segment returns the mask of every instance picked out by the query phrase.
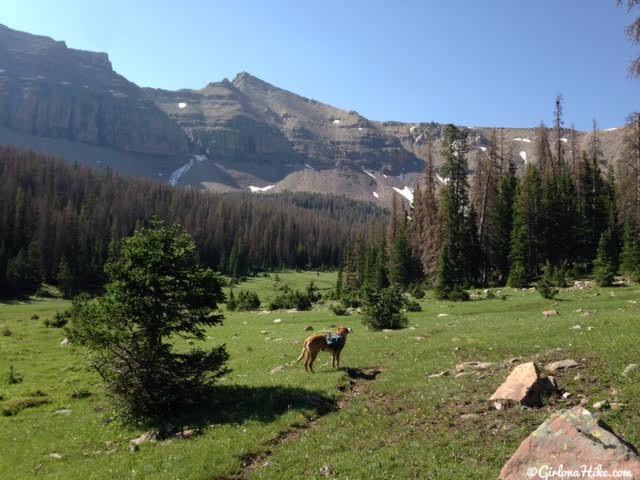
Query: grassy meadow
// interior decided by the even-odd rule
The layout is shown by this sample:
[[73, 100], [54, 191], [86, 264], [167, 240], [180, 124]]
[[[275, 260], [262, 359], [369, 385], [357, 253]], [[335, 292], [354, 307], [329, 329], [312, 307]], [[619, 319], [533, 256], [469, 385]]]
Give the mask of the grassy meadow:
[[[358, 314], [337, 317], [323, 304], [308, 312], [225, 312], [225, 325], [209, 329], [209, 344], [227, 344], [232, 372], [219, 383], [219, 394], [204, 410], [179, 412], [180, 426], [201, 428], [203, 434], [192, 439], [144, 443], [137, 452], [130, 452], [129, 441], [150, 428], [143, 425], [124, 425], [112, 411], [99, 377], [88, 367], [82, 348], [61, 346], [64, 330], [46, 327], [43, 322], [68, 306], [68, 302], [53, 299], [0, 303], [0, 479], [44, 478], [49, 479], [279, 479], [322, 478], [321, 469], [329, 465], [334, 479], [494, 479], [521, 441], [554, 411], [588, 400], [587, 406], [604, 399], [623, 404], [622, 408], [600, 411], [599, 416], [628, 441], [640, 446], [640, 375], [626, 379], [621, 373], [629, 363], [640, 363], [640, 286], [611, 288], [563, 289], [556, 300], [544, 300], [537, 292], [496, 289], [495, 299], [486, 299], [482, 291], [474, 291], [474, 300], [462, 303], [440, 302], [430, 293], [420, 302], [424, 311], [408, 314], [410, 328], [391, 332], [373, 332], [365, 329]], [[541, 409], [510, 408], [497, 412], [487, 399], [518, 361], [536, 360], [540, 365], [565, 358], [575, 359], [581, 366], [556, 376], [560, 387], [572, 394], [567, 399], [551, 398]], [[331, 370], [329, 354], [320, 354], [314, 376], [295, 363], [309, 324], [317, 331], [342, 324], [353, 328], [342, 356], [342, 369]], [[278, 274], [282, 282], [303, 289], [312, 279], [323, 293], [335, 285], [335, 273], [287, 272]], [[236, 288], [256, 290], [265, 304], [273, 293], [274, 274], [253, 278]], [[455, 365], [467, 361], [496, 362], [495, 369], [456, 376]], [[555, 308], [560, 315], [545, 319], [541, 311]], [[433, 379], [429, 375], [443, 371], [450, 373]], [[11, 365], [15, 383], [7, 383]], [[284, 367], [280, 373], [270, 373], [277, 366]]]

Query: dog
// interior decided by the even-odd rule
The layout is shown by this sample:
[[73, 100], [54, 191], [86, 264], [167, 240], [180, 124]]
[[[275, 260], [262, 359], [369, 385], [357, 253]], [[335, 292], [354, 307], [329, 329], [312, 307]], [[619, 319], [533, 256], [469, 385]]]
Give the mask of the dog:
[[304, 357], [305, 361], [304, 364], [305, 370], [314, 373], [313, 365], [319, 352], [322, 351], [330, 351], [332, 355], [332, 368], [339, 368], [340, 354], [346, 343], [347, 335], [353, 331], [349, 328], [342, 326], [337, 328], [336, 334], [317, 334], [311, 336], [304, 340], [302, 351], [296, 362], [299, 363]]

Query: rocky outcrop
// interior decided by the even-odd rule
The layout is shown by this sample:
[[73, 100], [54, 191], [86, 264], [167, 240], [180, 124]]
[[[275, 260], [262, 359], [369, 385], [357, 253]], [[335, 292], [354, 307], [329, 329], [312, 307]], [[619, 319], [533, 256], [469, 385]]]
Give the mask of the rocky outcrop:
[[68, 48], [64, 42], [58, 42], [48, 38], [15, 31], [0, 25], [0, 125], [31, 135], [65, 139], [92, 144], [113, 147], [127, 151], [158, 155], [176, 155], [188, 152], [189, 146], [186, 136], [180, 127], [143, 94], [141, 89], [113, 71], [107, 54], [81, 51]]
[[[588, 410], [578, 406], [553, 415], [524, 440], [510, 460], [505, 464], [500, 473], [500, 480], [520, 480], [531, 478], [620, 478], [640, 479], [640, 458], [635, 448], [615, 433], [605, 424], [597, 420]], [[595, 475], [597, 470], [601, 472], [607, 471], [608, 475]], [[618, 472], [624, 471], [629, 472], [627, 477]], [[572, 476], [567, 472], [579, 472]], [[564, 475], [555, 472], [563, 471]]]

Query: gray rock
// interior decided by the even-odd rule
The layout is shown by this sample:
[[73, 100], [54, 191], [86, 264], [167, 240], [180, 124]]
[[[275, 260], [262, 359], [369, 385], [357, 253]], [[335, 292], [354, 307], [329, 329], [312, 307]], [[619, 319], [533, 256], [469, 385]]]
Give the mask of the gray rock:
[[572, 368], [576, 368], [580, 365], [575, 360], [571, 359], [562, 360], [550, 363], [545, 366], [545, 370], [546, 370], [552, 373], [555, 373], [562, 370], [566, 370]]
[[281, 365], [275, 367], [270, 370], [270, 374], [278, 374], [286, 372], [285, 371], [285, 367]]

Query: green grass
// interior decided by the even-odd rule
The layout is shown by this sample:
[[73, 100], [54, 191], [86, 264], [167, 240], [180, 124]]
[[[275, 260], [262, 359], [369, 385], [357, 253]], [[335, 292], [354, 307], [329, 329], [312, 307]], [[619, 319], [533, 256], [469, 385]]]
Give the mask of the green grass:
[[[577, 404], [583, 394], [593, 402], [604, 399], [626, 403], [624, 410], [603, 412], [600, 417], [633, 443], [640, 446], [640, 390], [637, 380], [624, 379], [620, 374], [629, 363], [638, 363], [637, 346], [640, 339], [640, 287], [624, 288], [562, 291], [557, 301], [544, 300], [536, 292], [501, 289], [508, 299], [476, 300], [458, 304], [433, 300], [431, 294], [421, 302], [424, 311], [408, 314], [411, 327], [397, 332], [369, 332], [361, 325], [359, 316], [336, 317], [323, 306], [311, 312], [225, 312], [225, 326], [210, 329], [210, 345], [225, 343], [230, 351], [232, 372], [220, 383], [219, 398], [203, 412], [184, 412], [185, 424], [203, 427], [203, 435], [194, 439], [142, 445], [140, 452], [130, 453], [127, 442], [146, 430], [141, 426], [124, 425], [114, 416], [97, 375], [88, 368], [81, 348], [61, 348], [62, 330], [43, 327], [43, 320], [69, 305], [60, 299], [0, 305], [0, 328], [6, 324], [13, 335], [0, 338], [0, 409], [12, 409], [12, 416], [0, 416], [0, 478], [5, 479], [43, 478], [60, 479], [146, 478], [151, 479], [214, 479], [239, 473], [246, 457], [270, 450], [251, 477], [275, 479], [320, 478], [320, 467], [330, 463], [337, 478], [362, 479], [452, 478], [493, 479], [523, 439], [553, 411]], [[573, 393], [567, 401], [551, 400], [547, 406], [533, 410], [515, 408], [497, 412], [487, 399], [510, 371], [502, 362], [514, 357], [540, 362], [572, 357], [584, 366], [557, 377], [561, 387]], [[309, 323], [317, 330], [343, 324], [355, 328], [342, 355], [343, 370], [331, 370], [327, 353], [320, 356], [315, 375], [306, 374], [301, 366], [291, 364], [298, 356]], [[475, 374], [427, 379], [428, 374], [454, 369], [457, 363], [474, 360], [500, 362], [501, 367], [481, 377]], [[279, 274], [282, 281], [303, 289], [312, 278], [320, 288], [332, 288], [336, 274], [306, 272]], [[359, 380], [355, 391], [349, 395], [348, 367], [383, 370], [375, 381]], [[254, 278], [239, 287], [256, 290], [265, 304], [273, 284], [273, 278]], [[4, 382], [11, 364], [23, 380], [10, 386]], [[299, 432], [283, 442], [271, 443], [287, 430]], [[543, 318], [541, 311], [553, 308], [561, 312], [559, 317]], [[479, 413], [478, 419], [461, 420], [463, 413]], [[272, 367], [285, 365], [284, 373], [270, 374]], [[69, 415], [53, 414], [63, 408], [72, 409]], [[341, 408], [329, 412], [332, 403], [338, 399]], [[48, 457], [53, 452], [63, 455], [61, 460]], [[31, 404], [38, 399], [50, 402], [39, 405]], [[575, 310], [595, 312], [589, 317]], [[582, 330], [570, 329], [580, 323]]]

